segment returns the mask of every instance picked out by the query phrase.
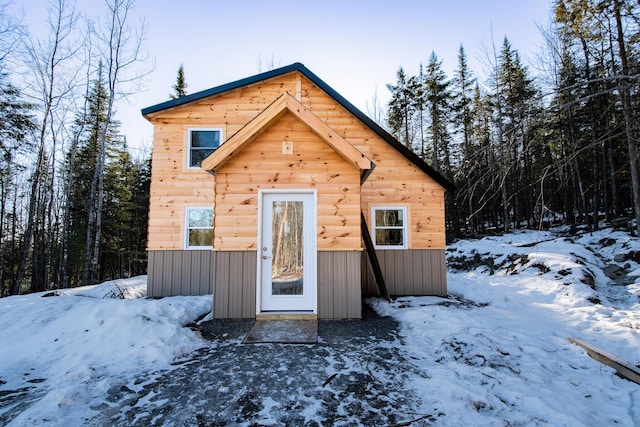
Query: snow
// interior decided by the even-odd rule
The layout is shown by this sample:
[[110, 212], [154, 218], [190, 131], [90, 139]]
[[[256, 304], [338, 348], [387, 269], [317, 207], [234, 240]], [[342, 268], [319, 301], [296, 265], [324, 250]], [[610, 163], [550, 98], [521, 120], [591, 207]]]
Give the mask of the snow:
[[[379, 300], [372, 301], [380, 313], [393, 316], [400, 321], [404, 349], [423, 370], [426, 375], [414, 377], [412, 387], [423, 396], [422, 413], [443, 412], [442, 425], [561, 425], [572, 426], [613, 425], [632, 426], [640, 424], [640, 386], [616, 376], [614, 370], [589, 358], [583, 350], [567, 341], [568, 337], [578, 338], [602, 348], [635, 365], [640, 361], [640, 303], [637, 284], [624, 286], [612, 284], [603, 270], [608, 264], [636, 272], [639, 266], [634, 261], [614, 262], [614, 255], [640, 249], [640, 243], [624, 233], [605, 230], [582, 235], [578, 238], [560, 237], [550, 232], [520, 232], [502, 237], [488, 237], [480, 240], [462, 241], [449, 247], [449, 259], [495, 259], [493, 265], [478, 265], [468, 270], [451, 270], [448, 276], [450, 299], [430, 297], [404, 297], [390, 303]], [[616, 240], [606, 247], [601, 243], [605, 238]]]
[[[380, 314], [394, 317], [399, 323], [399, 339], [380, 344], [399, 347], [411, 375], [403, 387], [421, 402], [412, 419], [426, 418], [430, 425], [552, 425], [557, 426], [640, 425], [640, 386], [615, 375], [614, 370], [588, 357], [585, 351], [567, 340], [570, 336], [589, 342], [635, 365], [640, 364], [640, 242], [626, 233], [610, 229], [574, 235], [564, 228], [551, 231], [520, 231], [511, 234], [457, 242], [448, 248], [448, 297], [402, 297], [390, 303], [380, 299], [368, 300]], [[114, 396], [114, 388], [127, 384], [128, 389], [141, 390], [180, 361], [189, 360], [198, 349], [216, 346], [185, 326], [212, 312], [212, 296], [146, 299], [146, 276], [57, 292], [47, 298], [44, 293], [0, 298], [0, 421], [6, 413], [18, 414], [6, 419], [10, 425], [89, 425], [97, 412], [109, 406], [106, 396]], [[152, 408], [162, 404], [152, 391], [134, 405], [139, 421], [144, 419]], [[273, 417], [279, 403], [270, 396], [264, 396], [261, 412], [257, 414], [263, 424], [277, 424]], [[304, 419], [315, 420], [321, 404], [305, 406]], [[240, 395], [232, 383], [217, 387], [219, 394]], [[380, 379], [397, 389], [400, 380], [380, 372]], [[332, 366], [327, 366], [327, 377], [337, 372]], [[294, 381], [296, 372], [285, 373]]]
[[[15, 390], [44, 382], [50, 387], [38, 401], [12, 421], [11, 425], [26, 425], [46, 423], [52, 425], [64, 424], [81, 425], [83, 420], [91, 415], [91, 404], [119, 379], [140, 372], [168, 369], [173, 362], [203, 346], [202, 338], [183, 326], [211, 310], [212, 296], [167, 298], [157, 300], [140, 298], [146, 291], [146, 276], [118, 281], [125, 299], [102, 298], [113, 293], [115, 282], [109, 282], [96, 286], [57, 291], [58, 296], [43, 297], [46, 293], [0, 298], [0, 358], [2, 362], [0, 374], [0, 389]], [[0, 408], [0, 415], [11, 407]]]

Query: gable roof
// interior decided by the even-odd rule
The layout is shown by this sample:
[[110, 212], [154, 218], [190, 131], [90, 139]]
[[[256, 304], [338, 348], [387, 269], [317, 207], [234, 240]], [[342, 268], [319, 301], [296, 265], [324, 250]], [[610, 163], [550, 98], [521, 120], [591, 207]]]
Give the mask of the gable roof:
[[293, 63], [293, 64], [222, 85], [154, 105], [141, 110], [142, 115], [145, 116], [171, 108], [176, 107], [211, 96], [219, 94], [295, 71], [299, 72], [331, 97], [409, 160], [417, 167], [432, 178], [444, 188], [450, 191], [454, 191], [456, 186], [428, 165], [414, 153], [398, 141], [380, 126], [333, 89], [301, 63]]
[[212, 170], [216, 171], [237, 154], [248, 144], [255, 139], [286, 113], [290, 113], [309, 127], [313, 133], [323, 140], [355, 167], [362, 171], [372, 169], [372, 162], [362, 153], [344, 139], [334, 130], [288, 93], [283, 93], [265, 109], [233, 135], [223, 144], [203, 161], [201, 167], [206, 170]]

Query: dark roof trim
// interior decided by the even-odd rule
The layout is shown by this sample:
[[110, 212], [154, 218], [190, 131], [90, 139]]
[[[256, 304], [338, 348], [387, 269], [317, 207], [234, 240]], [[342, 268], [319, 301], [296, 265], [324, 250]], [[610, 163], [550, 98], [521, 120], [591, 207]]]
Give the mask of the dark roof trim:
[[449, 191], [455, 191], [455, 185], [448, 180], [428, 165], [413, 152], [403, 145], [379, 125], [362, 112], [301, 63], [293, 63], [293, 64], [205, 90], [148, 107], [141, 110], [143, 116], [182, 105], [208, 97], [230, 91], [251, 84], [296, 71], [301, 73], [339, 103], [420, 169]]

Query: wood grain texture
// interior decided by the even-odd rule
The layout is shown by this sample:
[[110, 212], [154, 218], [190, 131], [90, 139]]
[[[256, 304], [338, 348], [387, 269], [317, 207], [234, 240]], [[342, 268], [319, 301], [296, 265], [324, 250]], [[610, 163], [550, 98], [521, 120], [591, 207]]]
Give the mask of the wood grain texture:
[[[360, 248], [360, 238], [358, 214], [360, 205], [359, 190], [359, 171], [312, 132], [292, 114], [287, 113], [239, 153], [225, 163], [216, 173], [215, 202], [217, 215], [214, 220], [214, 249], [219, 250], [249, 250], [257, 247], [258, 191], [262, 189], [316, 189], [318, 208], [318, 249], [343, 249], [352, 250]], [[282, 154], [281, 144], [283, 140], [294, 141], [294, 154]], [[250, 219], [239, 226], [226, 226], [228, 218], [238, 216]], [[304, 172], [299, 174], [286, 172], [294, 158]], [[298, 143], [297, 135], [305, 135], [305, 143]], [[255, 162], [260, 162], [261, 168], [255, 168]], [[280, 147], [279, 153], [274, 147]]]
[[[216, 233], [220, 247], [249, 250], [254, 249], [256, 234], [248, 236], [254, 228], [257, 212], [257, 191], [262, 188], [318, 188], [318, 250], [343, 249], [361, 249], [359, 232], [354, 229], [354, 221], [361, 209], [369, 221], [370, 207], [384, 203], [407, 206], [410, 213], [409, 247], [413, 249], [445, 249], [444, 189], [319, 88], [299, 73], [293, 72], [181, 106], [157, 112], [148, 116], [154, 128], [148, 249], [181, 249], [184, 244], [184, 209], [188, 206], [216, 205], [215, 222], [221, 215], [249, 216], [241, 219], [224, 219], [217, 224]], [[237, 162], [227, 173], [214, 176], [204, 171], [187, 169], [187, 129], [191, 127], [208, 127], [221, 128], [227, 140], [284, 93], [289, 93], [302, 103], [315, 120], [321, 120], [336, 134], [376, 164], [376, 168], [360, 189], [358, 170], [325, 142], [306, 124], [289, 114], [278, 117], [265, 133], [260, 135], [229, 163]], [[293, 141], [295, 153], [284, 160], [282, 153], [282, 141]], [[337, 230], [343, 218], [348, 218], [343, 230]]]

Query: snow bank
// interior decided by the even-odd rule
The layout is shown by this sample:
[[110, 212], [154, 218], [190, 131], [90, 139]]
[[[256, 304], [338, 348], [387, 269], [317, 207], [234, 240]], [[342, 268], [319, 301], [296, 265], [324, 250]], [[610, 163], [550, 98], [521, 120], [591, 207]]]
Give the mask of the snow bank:
[[211, 310], [212, 296], [196, 297], [177, 297], [158, 299], [134, 298], [146, 293], [146, 276], [117, 282], [125, 299], [113, 299], [114, 283], [110, 282], [98, 286], [73, 289], [56, 292], [59, 296], [43, 297], [46, 293], [0, 298], [0, 358], [2, 365], [0, 376], [2, 389], [11, 390], [38, 384], [46, 393], [42, 399], [14, 421], [15, 425], [40, 423], [48, 419], [53, 425], [52, 414], [60, 414], [60, 420], [74, 420], [81, 423], [82, 413], [94, 398], [120, 379], [141, 373], [166, 369], [178, 359], [205, 345], [201, 338], [184, 326]]
[[613, 283], [604, 272], [605, 268], [614, 264], [631, 272], [640, 267], [633, 261], [615, 262], [616, 255], [640, 250], [640, 243], [626, 234], [606, 230], [577, 237], [562, 237], [549, 232], [523, 232], [471, 241], [463, 241], [449, 247], [448, 256], [459, 269], [448, 271], [449, 298], [404, 297], [390, 304], [380, 300], [373, 301], [376, 311], [400, 320], [405, 352], [420, 368], [412, 386], [424, 399], [420, 413], [440, 414], [438, 425], [563, 425], [570, 426], [613, 425], [631, 426], [640, 425], [640, 386], [617, 377], [613, 370], [589, 358], [584, 351], [566, 341], [571, 336], [590, 342], [635, 364], [640, 362], [640, 307], [636, 285], [623, 286]]

